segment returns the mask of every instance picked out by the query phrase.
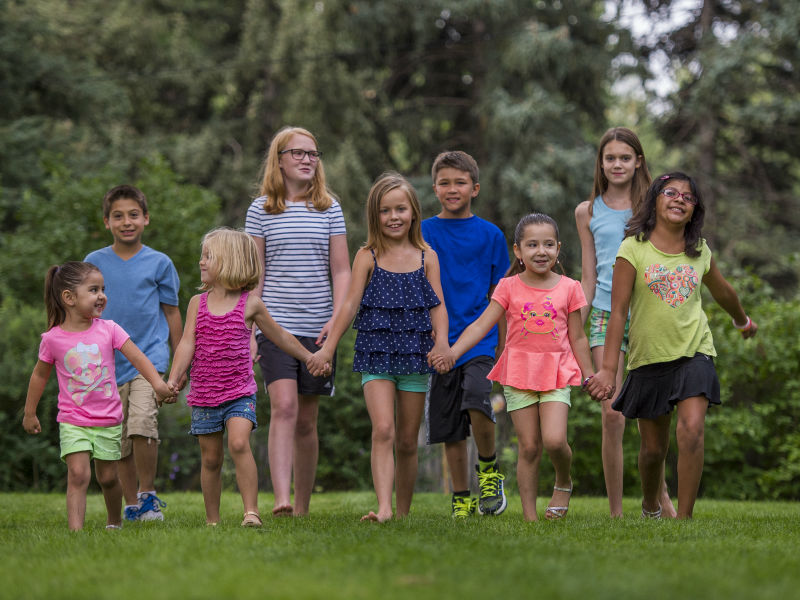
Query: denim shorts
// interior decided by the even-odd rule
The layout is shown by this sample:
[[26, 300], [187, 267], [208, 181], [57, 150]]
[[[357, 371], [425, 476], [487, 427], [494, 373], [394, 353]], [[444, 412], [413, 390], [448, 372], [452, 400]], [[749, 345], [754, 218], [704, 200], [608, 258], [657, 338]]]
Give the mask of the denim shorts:
[[110, 426], [78, 426], [67, 423], [59, 422], [59, 428], [61, 459], [65, 460], [66, 455], [78, 452], [88, 451], [91, 458], [98, 460], [115, 461], [121, 459], [120, 446], [120, 441], [122, 429], [122, 425]]
[[388, 380], [394, 383], [397, 390], [413, 392], [419, 392], [426, 393], [428, 389], [429, 374], [423, 374], [395, 375], [385, 373], [379, 374], [362, 373], [362, 387], [368, 382], [374, 380]]
[[250, 420], [253, 424], [253, 429], [257, 428], [256, 407], [256, 394], [243, 397], [225, 402], [217, 406], [191, 406], [191, 435], [205, 435], [223, 431], [228, 420], [233, 417], [240, 417]]
[[[589, 344], [590, 348], [604, 345], [609, 318], [611, 313], [607, 311], [593, 307], [592, 306], [589, 317]], [[627, 354], [628, 346], [628, 337], [630, 318], [625, 322], [625, 328], [620, 350]]]

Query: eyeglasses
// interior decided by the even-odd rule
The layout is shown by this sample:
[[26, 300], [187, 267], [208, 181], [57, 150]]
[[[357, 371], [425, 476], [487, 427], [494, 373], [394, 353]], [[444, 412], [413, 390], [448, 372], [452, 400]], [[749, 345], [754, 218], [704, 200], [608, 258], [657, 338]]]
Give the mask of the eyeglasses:
[[291, 149], [287, 149], [279, 152], [280, 156], [287, 153], [291, 153], [292, 158], [298, 161], [303, 160], [306, 154], [311, 162], [315, 162], [319, 160], [322, 155], [322, 152], [315, 150]]
[[698, 201], [694, 195], [690, 193], [682, 193], [674, 188], [669, 187], [662, 190], [661, 193], [666, 197], [670, 199], [676, 199], [680, 197], [688, 204], [692, 205], [696, 205]]

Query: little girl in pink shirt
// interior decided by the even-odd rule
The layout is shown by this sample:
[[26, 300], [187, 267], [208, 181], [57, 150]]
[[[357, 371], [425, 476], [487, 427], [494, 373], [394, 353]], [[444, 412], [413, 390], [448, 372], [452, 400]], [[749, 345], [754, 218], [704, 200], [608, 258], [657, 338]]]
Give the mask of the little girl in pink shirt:
[[536, 213], [525, 216], [515, 228], [514, 245], [515, 261], [508, 274], [496, 287], [489, 305], [480, 317], [468, 327], [451, 348], [449, 355], [431, 355], [430, 359], [437, 369], [446, 370], [449, 361], [455, 360], [480, 340], [504, 314], [507, 321], [507, 338], [502, 354], [487, 377], [503, 385], [507, 405], [519, 442], [517, 479], [525, 520], [538, 521], [536, 509], [539, 466], [542, 448], [546, 449], [555, 469], [554, 492], [544, 515], [547, 520], [557, 520], [566, 516], [572, 491], [571, 468], [572, 453], [567, 440], [567, 420], [570, 403], [570, 386], [582, 386], [593, 374], [591, 357], [580, 314], [586, 302], [580, 283], [553, 271], [560, 249], [557, 224], [549, 216]]

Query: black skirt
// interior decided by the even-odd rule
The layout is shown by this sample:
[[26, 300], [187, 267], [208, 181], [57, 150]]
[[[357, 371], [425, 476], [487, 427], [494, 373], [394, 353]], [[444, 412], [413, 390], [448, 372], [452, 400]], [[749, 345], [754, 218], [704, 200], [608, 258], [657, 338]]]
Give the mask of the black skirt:
[[630, 371], [622, 387], [620, 394], [611, 406], [628, 418], [644, 418], [653, 419], [669, 413], [678, 402], [687, 398], [704, 395], [711, 404], [720, 404], [720, 386], [712, 357], [697, 352], [693, 357], [685, 357], [669, 362], [649, 364]]

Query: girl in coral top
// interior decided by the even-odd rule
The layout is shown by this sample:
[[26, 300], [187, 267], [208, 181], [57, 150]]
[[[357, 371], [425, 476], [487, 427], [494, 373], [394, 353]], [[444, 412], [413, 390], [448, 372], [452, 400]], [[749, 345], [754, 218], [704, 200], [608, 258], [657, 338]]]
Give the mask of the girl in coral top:
[[543, 516], [550, 521], [566, 517], [572, 492], [571, 467], [572, 452], [567, 440], [567, 420], [570, 403], [570, 386], [579, 386], [593, 375], [591, 355], [579, 312], [586, 302], [580, 283], [552, 270], [558, 261], [560, 245], [557, 223], [547, 215], [535, 213], [522, 218], [515, 229], [514, 253], [517, 258], [506, 277], [498, 283], [489, 305], [482, 315], [466, 329], [450, 350], [450, 355], [430, 355], [436, 369], [444, 368], [479, 341], [504, 314], [507, 321], [507, 338], [503, 353], [487, 377], [503, 385], [507, 405], [519, 442], [517, 479], [525, 520], [538, 521], [536, 509], [539, 467], [543, 447], [547, 451], [555, 470], [554, 492]]
[[253, 323], [269, 339], [285, 352], [304, 362], [312, 356], [293, 336], [275, 322], [260, 299], [248, 293], [260, 282], [261, 268], [255, 242], [246, 233], [226, 228], [220, 228], [207, 233], [203, 240], [201, 258], [199, 263], [203, 293], [192, 297], [188, 307], [184, 332], [174, 357], [169, 379], [169, 386], [175, 391], [191, 363], [191, 386], [186, 400], [192, 408], [191, 434], [197, 436], [201, 451], [201, 483], [208, 525], [216, 525], [220, 519], [221, 471], [223, 460], [223, 433], [228, 430], [228, 447], [235, 466], [237, 483], [244, 505], [243, 527], [258, 527], [262, 525], [257, 504], [257, 469], [250, 445], [250, 433], [256, 426], [256, 388], [250, 355], [250, 340]]

